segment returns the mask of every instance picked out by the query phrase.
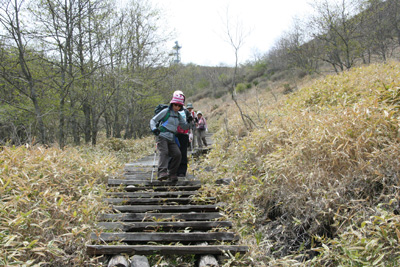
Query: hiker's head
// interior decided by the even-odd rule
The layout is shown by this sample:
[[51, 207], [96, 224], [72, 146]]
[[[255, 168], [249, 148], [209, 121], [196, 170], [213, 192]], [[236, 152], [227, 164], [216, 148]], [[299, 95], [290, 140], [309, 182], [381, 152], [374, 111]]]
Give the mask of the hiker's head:
[[197, 115], [200, 119], [201, 118], [203, 114], [201, 113], [203, 112], [199, 111], [198, 110]]
[[184, 103], [184, 97], [180, 95], [174, 95], [171, 101], [170, 100], [170, 104], [171, 104], [174, 111], [178, 111], [183, 107]]
[[188, 103], [186, 108], [191, 112], [193, 110], [193, 106], [192, 103]]
[[185, 101], [185, 96], [183, 92], [179, 90], [178, 90], [174, 92], [173, 95], [174, 96], [183, 96], [183, 101]]

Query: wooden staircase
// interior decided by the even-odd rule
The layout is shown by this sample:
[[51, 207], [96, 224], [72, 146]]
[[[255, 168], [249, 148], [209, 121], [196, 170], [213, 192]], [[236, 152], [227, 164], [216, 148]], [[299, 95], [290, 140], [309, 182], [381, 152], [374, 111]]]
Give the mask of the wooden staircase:
[[[126, 165], [124, 179], [109, 179], [108, 184], [110, 190], [105, 199], [112, 207], [114, 212], [109, 214], [101, 214], [98, 218], [98, 225], [103, 230], [97, 233], [92, 233], [91, 237], [95, 245], [87, 245], [87, 253], [91, 255], [113, 255], [126, 254], [130, 255], [169, 254], [182, 255], [186, 254], [203, 255], [218, 255], [228, 250], [231, 254], [248, 252], [248, 246], [234, 245], [239, 238], [231, 229], [232, 223], [225, 220], [219, 210], [220, 206], [215, 203], [215, 197], [203, 197], [199, 194], [201, 189], [201, 182], [191, 175], [186, 178], [180, 178], [177, 183], [155, 180], [151, 181], [151, 168], [134, 165]], [[117, 192], [113, 192], [116, 187], [120, 188]], [[117, 241], [120, 245], [113, 245]]]

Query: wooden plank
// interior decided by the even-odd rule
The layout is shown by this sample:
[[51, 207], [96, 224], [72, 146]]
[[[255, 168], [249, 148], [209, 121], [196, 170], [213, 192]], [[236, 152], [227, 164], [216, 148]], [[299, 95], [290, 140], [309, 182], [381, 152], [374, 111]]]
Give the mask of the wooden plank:
[[110, 214], [103, 214], [99, 215], [99, 220], [110, 220], [129, 221], [160, 220], [158, 219], [171, 220], [176, 220], [197, 221], [214, 220], [222, 217], [221, 213], [215, 212], [208, 212], [206, 213], [132, 213]]
[[[142, 179], [146, 179], [150, 180], [151, 178], [151, 172], [130, 172], [128, 173], [124, 173], [123, 176], [124, 178], [129, 180]], [[181, 180], [197, 180], [199, 179], [192, 175], [188, 175], [185, 177], [179, 179]], [[157, 173], [155, 172], [153, 176], [153, 180], [157, 180]]]
[[154, 211], [165, 212], [209, 212], [218, 211], [219, 205], [125, 205], [123, 206], [113, 206], [112, 208], [115, 210], [122, 212], [137, 212], [135, 213], [144, 212]]
[[243, 254], [248, 252], [248, 246], [222, 245], [193, 246], [164, 246], [158, 245], [156, 246], [148, 245], [87, 245], [86, 248], [88, 255], [114, 255], [118, 254], [139, 255], [149, 255], [157, 253], [163, 255], [208, 255], [206, 254], [215, 255], [221, 255], [225, 251], [229, 251], [233, 254], [237, 253], [241, 253]]
[[197, 180], [180, 180], [177, 182], [161, 181], [155, 180], [154, 179], [152, 183], [150, 180], [145, 181], [137, 180], [117, 179], [108, 179], [108, 185], [111, 186], [129, 185], [150, 186], [190, 186], [201, 185], [201, 181]]
[[201, 188], [201, 185], [191, 186], [141, 186], [129, 185], [125, 187], [125, 191], [129, 192], [144, 191], [195, 191]]
[[161, 230], [163, 231], [189, 229], [192, 230], [208, 230], [218, 228], [232, 228], [232, 222], [228, 221], [188, 221], [186, 222], [101, 222], [97, 223], [97, 226], [106, 230], [118, 230], [127, 232], [142, 231], [150, 231]]
[[200, 199], [192, 198], [137, 198], [133, 199], [127, 198], [109, 198], [103, 199], [107, 202], [111, 204], [142, 205], [148, 204], [147, 205], [163, 203], [166, 204], [170, 204], [174, 203], [178, 204], [199, 203], [210, 203], [215, 201], [217, 199], [214, 197], [209, 197]]
[[[146, 166], [134, 165], [126, 164], [124, 168], [124, 172], [150, 172], [154, 169], [153, 168], [152, 166]], [[157, 172], [157, 169], [154, 171]]]
[[94, 240], [105, 242], [119, 241], [124, 242], [196, 242], [205, 241], [209, 242], [218, 241], [229, 241], [229, 242], [238, 240], [238, 236], [234, 233], [228, 232], [201, 232], [179, 233], [164, 233], [154, 232], [152, 233], [102, 233], [99, 235], [95, 233], [91, 233], [91, 239]]
[[142, 198], [163, 197], [169, 197], [188, 196], [195, 195], [199, 192], [197, 191], [170, 191], [166, 192], [110, 192], [105, 194], [108, 196], [119, 198]]

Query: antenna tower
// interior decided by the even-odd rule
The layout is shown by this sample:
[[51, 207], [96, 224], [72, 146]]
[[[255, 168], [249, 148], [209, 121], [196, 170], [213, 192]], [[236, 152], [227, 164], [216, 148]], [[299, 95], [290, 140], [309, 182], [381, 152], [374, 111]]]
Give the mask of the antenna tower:
[[179, 50], [183, 47], [179, 46], [178, 41], [175, 41], [175, 46], [173, 48], [175, 51], [175, 56], [174, 63], [176, 63], [176, 64], [180, 63], [181, 59], [180, 60], [180, 55]]

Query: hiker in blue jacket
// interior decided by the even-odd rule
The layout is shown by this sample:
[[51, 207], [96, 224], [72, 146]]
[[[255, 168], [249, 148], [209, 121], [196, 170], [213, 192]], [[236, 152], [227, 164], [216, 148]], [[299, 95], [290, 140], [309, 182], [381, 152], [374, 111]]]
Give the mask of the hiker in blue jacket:
[[[177, 173], [178, 178], [182, 178], [186, 177], [188, 166], [188, 158], [187, 153], [189, 145], [189, 135], [191, 134], [193, 122], [190, 125], [189, 129], [184, 130], [179, 126], [178, 125], [177, 132], [176, 137], [177, 137], [180, 145], [179, 147], [181, 154], [181, 160]], [[184, 107], [179, 112], [182, 116], [185, 119], [190, 118], [188, 117], [192, 116], [188, 109], [186, 109], [184, 105]], [[185, 96], [183, 92], [179, 90], [178, 90], [173, 93], [173, 96], [178, 95], [183, 96], [185, 102]]]
[[[164, 109], [153, 117], [150, 121], [150, 127], [152, 131], [157, 137], [157, 147], [160, 153], [158, 168], [158, 180], [166, 180], [169, 178], [172, 182], [176, 182], [178, 180], [177, 173], [181, 160], [181, 153], [179, 147], [179, 142], [176, 136], [178, 126], [185, 130], [189, 128], [192, 117], [188, 117], [186, 121], [179, 112], [183, 108], [184, 102], [184, 97], [180, 95], [174, 95], [170, 103], [169, 107]], [[157, 127], [158, 122], [159, 126]]]

